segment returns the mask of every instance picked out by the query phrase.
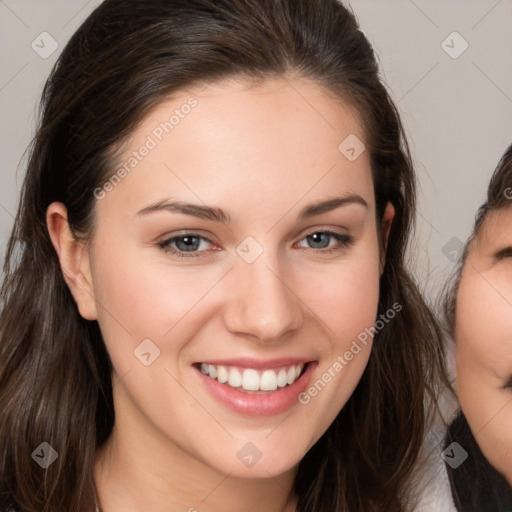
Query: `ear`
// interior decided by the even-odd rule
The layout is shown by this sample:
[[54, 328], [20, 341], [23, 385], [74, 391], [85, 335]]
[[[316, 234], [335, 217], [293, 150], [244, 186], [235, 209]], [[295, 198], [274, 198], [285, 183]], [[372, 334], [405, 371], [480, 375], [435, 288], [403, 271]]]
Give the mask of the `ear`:
[[81, 316], [87, 320], [97, 320], [97, 311], [91, 272], [89, 249], [85, 243], [75, 239], [69, 227], [66, 207], [63, 203], [55, 202], [48, 207], [46, 217], [47, 226], [51, 240], [57, 254], [64, 279], [74, 298]]
[[395, 209], [392, 203], [388, 202], [385, 209], [381, 222], [381, 229], [383, 240], [381, 255], [380, 273], [382, 274], [385, 264], [387, 247], [389, 235], [394, 217], [395, 217]]

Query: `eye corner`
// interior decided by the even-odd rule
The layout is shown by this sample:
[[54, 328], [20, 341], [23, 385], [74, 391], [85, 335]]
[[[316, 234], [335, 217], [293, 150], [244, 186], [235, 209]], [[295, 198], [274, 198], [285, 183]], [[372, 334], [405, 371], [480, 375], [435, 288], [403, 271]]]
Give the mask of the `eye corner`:
[[512, 390], [512, 374], [507, 380], [503, 386], [502, 385], [502, 389], [507, 389]]
[[[157, 248], [167, 254], [180, 258], [194, 258], [205, 257], [214, 252], [222, 250], [214, 241], [200, 233], [189, 231], [183, 231], [181, 232], [166, 236], [155, 243]], [[199, 240], [195, 250], [188, 250], [190, 247], [185, 250], [173, 246], [173, 244], [177, 244], [178, 241], [183, 241], [187, 238], [191, 238]], [[203, 243], [211, 246], [207, 249], [199, 250], [199, 246]]]
[[[348, 248], [355, 243], [355, 237], [348, 233], [344, 233], [328, 228], [316, 228], [307, 231], [298, 241], [294, 243], [294, 247], [304, 250], [310, 250], [319, 253], [327, 253], [333, 251], [340, 251]], [[299, 245], [305, 240], [317, 234], [326, 236], [336, 241], [336, 246], [332, 247], [306, 247]]]
[[499, 261], [508, 258], [512, 257], [512, 246], [508, 246], [508, 247], [503, 248], [495, 252], [494, 255], [495, 260]]

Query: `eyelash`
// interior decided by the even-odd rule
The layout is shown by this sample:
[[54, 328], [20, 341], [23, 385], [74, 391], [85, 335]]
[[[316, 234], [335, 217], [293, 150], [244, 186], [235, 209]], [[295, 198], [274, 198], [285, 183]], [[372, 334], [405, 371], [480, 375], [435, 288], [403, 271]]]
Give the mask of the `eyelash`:
[[[299, 248], [303, 250], [311, 250], [317, 253], [325, 254], [327, 253], [338, 252], [351, 246], [355, 241], [354, 237], [328, 230], [314, 230], [304, 235], [299, 241], [300, 242], [315, 234], [321, 234], [329, 236], [333, 238], [337, 241], [337, 246], [328, 248], [318, 249], [307, 247]], [[181, 235], [171, 237], [158, 243], [158, 247], [166, 253], [170, 253], [179, 258], [188, 258], [201, 257], [205, 251], [191, 251], [188, 253], [172, 247], [171, 244], [177, 240], [188, 237], [194, 237], [198, 238], [202, 241], [206, 241], [212, 243], [209, 239], [194, 232], [187, 232]]]
[[507, 247], [497, 252], [495, 256], [497, 260], [499, 260], [507, 258], [512, 257], [512, 247]]

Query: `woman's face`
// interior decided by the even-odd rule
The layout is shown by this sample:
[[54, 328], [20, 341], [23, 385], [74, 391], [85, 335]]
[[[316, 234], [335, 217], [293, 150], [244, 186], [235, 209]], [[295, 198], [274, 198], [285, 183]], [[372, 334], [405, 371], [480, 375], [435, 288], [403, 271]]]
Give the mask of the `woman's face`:
[[505, 208], [493, 212], [488, 215], [472, 245], [462, 271], [456, 306], [456, 350], [457, 386], [461, 407], [476, 439], [487, 459], [512, 483], [512, 284], [512, 208]]
[[[130, 170], [97, 192], [95, 230], [89, 254], [91, 298], [114, 368], [114, 391], [117, 437], [160, 465], [171, 456], [191, 460], [232, 476], [267, 478], [292, 469], [325, 431], [350, 397], [366, 366], [372, 343], [364, 331], [375, 324], [379, 291], [380, 259], [372, 178], [361, 125], [351, 109], [334, 100], [320, 86], [304, 81], [275, 79], [253, 88], [233, 81], [179, 93], [153, 110], [134, 132], [118, 167]], [[394, 213], [388, 206], [383, 229], [388, 228]]]

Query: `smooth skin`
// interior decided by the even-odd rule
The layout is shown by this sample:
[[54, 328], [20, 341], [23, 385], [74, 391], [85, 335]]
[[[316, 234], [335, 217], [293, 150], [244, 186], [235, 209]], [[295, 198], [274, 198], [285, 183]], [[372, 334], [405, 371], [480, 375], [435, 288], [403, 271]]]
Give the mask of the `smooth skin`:
[[[320, 438], [350, 397], [366, 366], [372, 344], [367, 344], [307, 406], [297, 402], [283, 414], [251, 417], [233, 412], [205, 390], [194, 363], [222, 358], [248, 357], [263, 360], [285, 357], [303, 357], [318, 363], [311, 382], [320, 378], [376, 318], [382, 262], [369, 157], [366, 151], [351, 162], [337, 148], [350, 133], [366, 140], [356, 112], [315, 83], [294, 77], [267, 80], [257, 85], [233, 79], [178, 93], [153, 109], [135, 131], [126, 148], [125, 158], [146, 143], [149, 134], [192, 96], [199, 104], [139, 162], [135, 169], [96, 203], [94, 232], [90, 244], [74, 241], [69, 230], [65, 205], [54, 202], [47, 211], [48, 228], [68, 284], [83, 318], [98, 321], [112, 361], [116, 420], [112, 435], [98, 455], [95, 476], [102, 512], [166, 511], [293, 512], [296, 502], [292, 487], [297, 467], [306, 452]], [[222, 209], [227, 217], [221, 222], [167, 209], [140, 213], [148, 207], [169, 200]], [[135, 348], [148, 338], [160, 349], [160, 356], [148, 367], [134, 356]], [[305, 207], [348, 196], [363, 200], [349, 201], [321, 213], [303, 218], [299, 216]], [[247, 263], [235, 249], [250, 235], [264, 250], [253, 263]], [[257, 464], [247, 468], [236, 454], [249, 441], [263, 454]], [[386, 238], [395, 212], [389, 204], [381, 221]]]
[[508, 482], [512, 484], [512, 314], [512, 208], [504, 208], [488, 214], [471, 246], [467, 259], [463, 267], [456, 305], [456, 352], [457, 386], [460, 404], [474, 436], [482, 451], [491, 464], [507, 478]]

